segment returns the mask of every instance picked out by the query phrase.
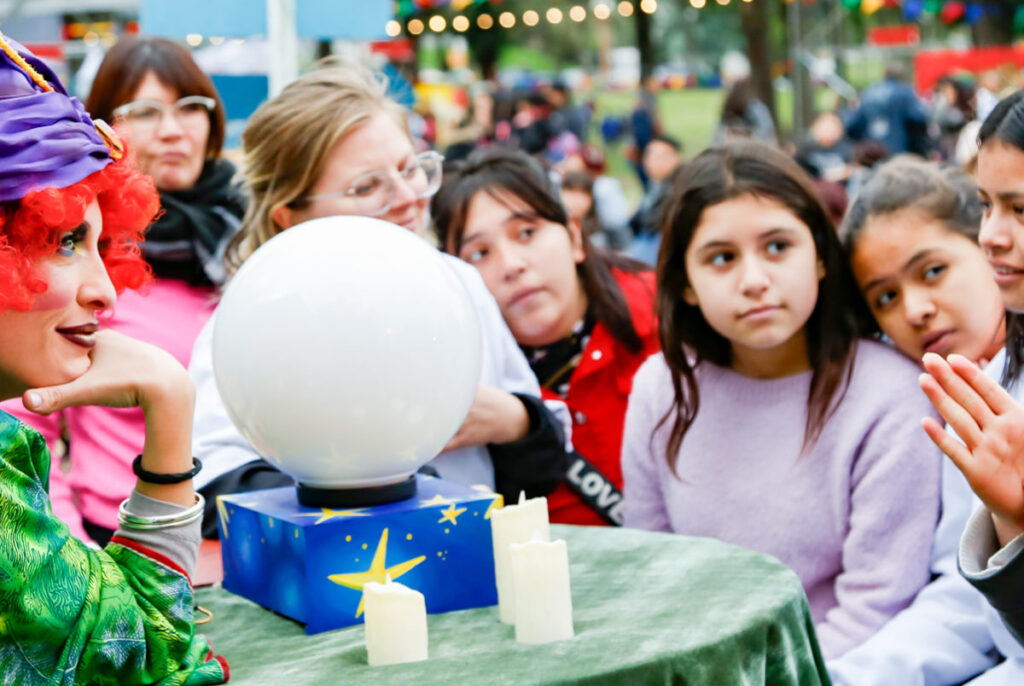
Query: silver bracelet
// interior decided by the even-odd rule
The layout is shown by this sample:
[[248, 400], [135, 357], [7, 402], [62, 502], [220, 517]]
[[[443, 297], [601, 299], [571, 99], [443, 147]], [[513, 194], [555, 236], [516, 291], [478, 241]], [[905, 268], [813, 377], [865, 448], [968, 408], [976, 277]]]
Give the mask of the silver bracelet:
[[118, 524], [125, 529], [144, 530], [153, 530], [174, 527], [182, 527], [200, 520], [204, 515], [205, 501], [202, 495], [197, 493], [195, 504], [180, 512], [168, 515], [142, 516], [131, 513], [126, 507], [130, 499], [126, 499], [120, 504], [118, 514]]

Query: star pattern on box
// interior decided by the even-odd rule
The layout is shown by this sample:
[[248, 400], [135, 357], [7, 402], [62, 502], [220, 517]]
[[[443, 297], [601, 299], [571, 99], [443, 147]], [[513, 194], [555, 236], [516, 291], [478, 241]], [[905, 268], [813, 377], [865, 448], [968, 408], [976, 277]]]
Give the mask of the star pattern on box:
[[[374, 582], [383, 584], [389, 576], [394, 581], [425, 560], [426, 556], [422, 555], [390, 567], [386, 567], [386, 553], [389, 529], [384, 527], [369, 569], [364, 572], [328, 575], [328, 579], [335, 583], [352, 589], [361, 591], [366, 583]], [[364, 607], [364, 601], [361, 597], [355, 616], [358, 618], [362, 615]]]
[[457, 516], [465, 512], [467, 508], [456, 508], [455, 504], [450, 504], [447, 509], [443, 510], [441, 519], [438, 520], [439, 523], [449, 522], [454, 525], [457, 525]]
[[221, 496], [216, 497], [216, 507], [220, 518], [221, 528], [224, 538], [229, 538], [229, 530], [228, 526], [230, 521], [230, 518], [227, 507], [223, 501]]
[[431, 507], [437, 505], [449, 505], [455, 502], [453, 500], [445, 497], [437, 493], [433, 498], [426, 500], [420, 500], [421, 508]]
[[484, 519], [488, 520], [491, 519], [492, 512], [497, 509], [501, 509], [504, 503], [503, 496], [499, 494], [492, 500], [485, 513]]
[[318, 525], [335, 518], [358, 517], [362, 517], [369, 516], [365, 508], [357, 509], [348, 509], [336, 510], [329, 508], [321, 508], [320, 512], [301, 513], [295, 516], [308, 517], [320, 517], [313, 525]]

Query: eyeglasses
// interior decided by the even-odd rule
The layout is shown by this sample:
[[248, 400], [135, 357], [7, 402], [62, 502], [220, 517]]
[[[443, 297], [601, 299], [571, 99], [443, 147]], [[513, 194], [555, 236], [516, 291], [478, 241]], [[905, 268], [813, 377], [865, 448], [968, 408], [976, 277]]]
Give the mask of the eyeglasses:
[[194, 127], [208, 120], [208, 115], [216, 106], [216, 101], [212, 98], [199, 95], [192, 95], [181, 98], [172, 104], [168, 105], [153, 100], [143, 99], [130, 102], [113, 110], [112, 115], [126, 120], [134, 129], [155, 129], [169, 111], [183, 127]]
[[[307, 200], [325, 199], [341, 197], [352, 198], [359, 213], [364, 216], [377, 217], [386, 214], [394, 204], [396, 195], [395, 174], [384, 170], [376, 170], [360, 176], [353, 181], [348, 189], [344, 191], [305, 196]], [[443, 156], [433, 150], [416, 155], [411, 162], [397, 172], [397, 176], [413, 193], [417, 199], [428, 198], [436, 193], [441, 184]]]

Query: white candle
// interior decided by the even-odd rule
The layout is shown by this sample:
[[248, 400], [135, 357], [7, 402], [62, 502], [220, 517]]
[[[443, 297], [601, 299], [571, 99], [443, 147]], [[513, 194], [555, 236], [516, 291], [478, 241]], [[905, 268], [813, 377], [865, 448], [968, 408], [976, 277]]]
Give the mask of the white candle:
[[546, 541], [550, 540], [550, 531], [546, 498], [542, 497], [525, 500], [525, 494], [521, 492], [518, 505], [511, 505], [492, 511], [491, 516], [492, 538], [500, 619], [504, 623], [511, 624], [515, 622], [515, 603], [508, 549], [510, 544], [527, 542], [536, 531], [542, 540]]
[[566, 543], [562, 540], [547, 542], [536, 537], [528, 542], [509, 545], [515, 600], [515, 633], [517, 642], [527, 644], [538, 644], [567, 639], [574, 637], [569, 567]]
[[399, 583], [392, 582], [389, 575], [385, 584], [370, 582], [364, 585], [365, 638], [369, 666], [375, 666], [419, 661], [428, 659], [428, 636], [424, 594]]

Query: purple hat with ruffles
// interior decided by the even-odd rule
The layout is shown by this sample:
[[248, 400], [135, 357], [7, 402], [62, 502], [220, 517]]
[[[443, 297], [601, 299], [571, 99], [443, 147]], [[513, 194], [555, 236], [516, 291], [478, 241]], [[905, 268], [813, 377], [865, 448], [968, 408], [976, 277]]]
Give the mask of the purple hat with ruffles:
[[123, 148], [115, 133], [103, 122], [94, 123], [79, 100], [70, 96], [50, 68], [20, 44], [0, 34], [0, 202], [20, 200], [30, 191], [45, 188], [64, 188], [76, 183], [121, 157]]

